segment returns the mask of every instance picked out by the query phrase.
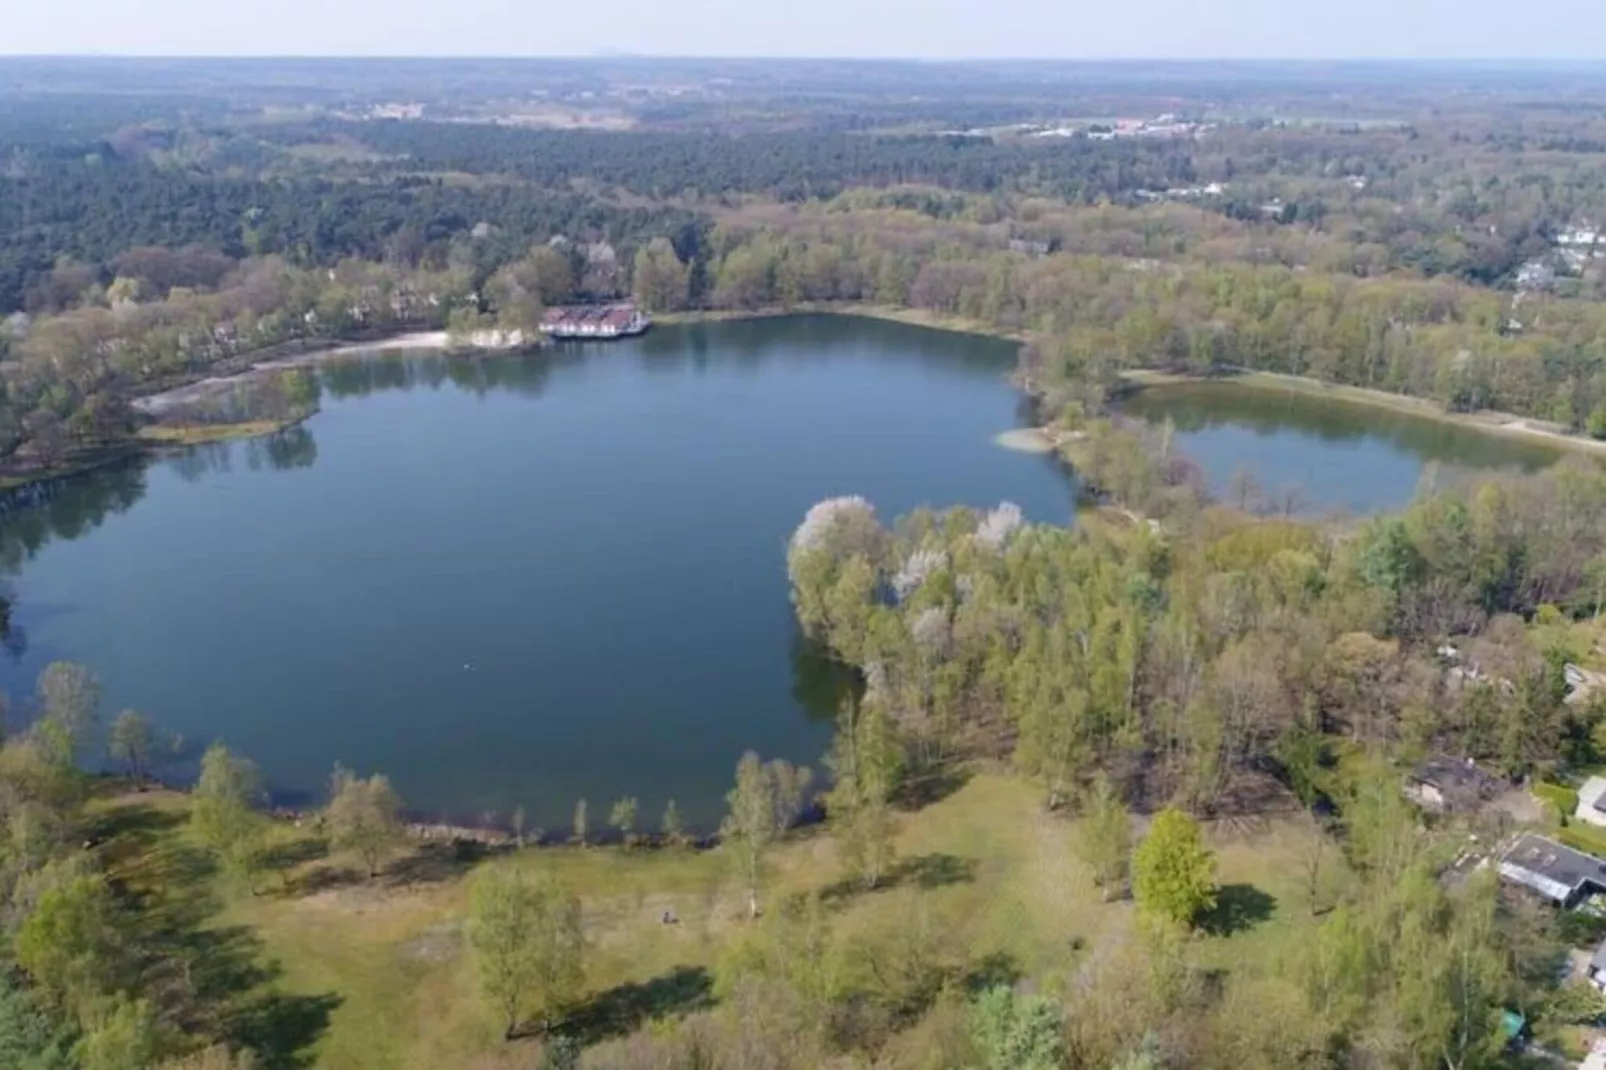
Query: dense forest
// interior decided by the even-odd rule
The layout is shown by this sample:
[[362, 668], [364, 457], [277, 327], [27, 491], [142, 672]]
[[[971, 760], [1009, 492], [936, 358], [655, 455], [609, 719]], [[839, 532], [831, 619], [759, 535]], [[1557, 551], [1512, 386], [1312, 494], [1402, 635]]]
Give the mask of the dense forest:
[[495, 233], [484, 256], [491, 266], [559, 233], [611, 241], [673, 232], [693, 218], [673, 208], [621, 207], [575, 193], [498, 184], [468, 187], [418, 177], [380, 184], [318, 180], [245, 179], [168, 169], [108, 154], [79, 159], [30, 161], [0, 180], [0, 232], [6, 236], [0, 256], [0, 311], [49, 311], [52, 302], [39, 286], [62, 259], [89, 264], [96, 281], [110, 282], [120, 258], [137, 248], [201, 246], [234, 259], [255, 255], [283, 254], [303, 266], [329, 265], [343, 258], [393, 259], [445, 268], [452, 239], [465, 239], [478, 227]]
[[104, 265], [64, 259], [33, 283], [26, 302], [36, 315], [5, 342], [12, 355], [4, 455], [45, 463], [127, 432], [126, 402], [139, 391], [251, 350], [293, 340], [443, 323], [456, 307], [474, 322], [531, 323], [542, 305], [633, 290], [651, 309], [770, 309], [836, 301], [918, 309], [1037, 339], [1028, 354], [1027, 381], [1044, 393], [1051, 380], [1110, 388], [1120, 369], [1157, 367], [1206, 373], [1235, 367], [1271, 371], [1434, 399], [1453, 411], [1499, 410], [1547, 420], [1574, 432], [1606, 433], [1606, 359], [1599, 302], [1537, 291], [1516, 296], [1465, 283], [1392, 274], [1358, 276], [1329, 265], [1346, 252], [1303, 238], [1245, 261], [1234, 256], [1256, 237], [1186, 205], [1155, 212], [1107, 207], [1085, 216], [1034, 200], [1021, 203], [1019, 221], [930, 190], [905, 187], [867, 196], [851, 193], [818, 208], [752, 207], [725, 212], [713, 226], [672, 214], [630, 213], [641, 228], [619, 242], [529, 242], [528, 232], [487, 227], [443, 236], [403, 227], [387, 240], [384, 260], [349, 259], [328, 272], [297, 266], [306, 256], [254, 256], [239, 261], [197, 244], [170, 253], [148, 247], [128, 249]]

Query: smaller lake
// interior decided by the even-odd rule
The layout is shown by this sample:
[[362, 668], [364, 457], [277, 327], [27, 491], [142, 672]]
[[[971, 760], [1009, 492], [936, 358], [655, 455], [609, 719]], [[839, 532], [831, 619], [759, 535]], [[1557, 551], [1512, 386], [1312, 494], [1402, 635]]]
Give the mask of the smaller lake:
[[1176, 449], [1202, 466], [1213, 494], [1231, 501], [1241, 472], [1251, 475], [1262, 493], [1276, 498], [1294, 494], [1303, 512], [1365, 514], [1404, 507], [1427, 481], [1442, 483], [1477, 470], [1507, 468], [1534, 471], [1559, 461], [1563, 451], [1542, 443], [1521, 441], [1457, 424], [1350, 401], [1218, 381], [1143, 388], [1121, 402], [1122, 411], [1153, 424], [1173, 422]]

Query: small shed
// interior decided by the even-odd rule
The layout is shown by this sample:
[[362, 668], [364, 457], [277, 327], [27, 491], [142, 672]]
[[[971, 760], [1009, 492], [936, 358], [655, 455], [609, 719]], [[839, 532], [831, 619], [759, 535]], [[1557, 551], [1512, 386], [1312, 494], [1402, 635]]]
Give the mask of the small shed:
[[1421, 806], [1443, 812], [1471, 812], [1480, 809], [1482, 805], [1499, 794], [1502, 786], [1500, 781], [1478, 767], [1471, 758], [1459, 759], [1441, 755], [1427, 759], [1413, 768], [1406, 780], [1404, 792]]

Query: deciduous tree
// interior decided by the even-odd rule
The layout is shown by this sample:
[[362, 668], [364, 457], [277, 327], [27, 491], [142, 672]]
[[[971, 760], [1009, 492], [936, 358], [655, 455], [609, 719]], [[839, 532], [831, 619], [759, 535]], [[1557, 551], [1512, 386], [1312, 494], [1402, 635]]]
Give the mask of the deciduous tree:
[[638, 251], [633, 264], [632, 283], [636, 296], [649, 310], [668, 312], [685, 307], [689, 296], [690, 270], [676, 255], [673, 245], [666, 238], [655, 238]]
[[355, 851], [363, 859], [369, 879], [375, 876], [382, 861], [404, 838], [401, 816], [402, 802], [385, 776], [377, 774], [365, 779], [357, 777], [353, 772], [337, 764], [330, 780], [330, 799], [325, 812], [325, 820], [335, 849]]
[[1101, 775], [1095, 780], [1093, 788], [1088, 794], [1077, 842], [1083, 860], [1093, 872], [1095, 884], [1100, 888], [1102, 898], [1107, 900], [1122, 893], [1127, 882], [1131, 861], [1130, 817], [1124, 802], [1108, 777]]
[[633, 830], [639, 809], [637, 798], [627, 796], [616, 800], [610, 809], [609, 824], [619, 831], [625, 847], [631, 846]]
[[660, 829], [666, 841], [671, 844], [679, 844], [684, 840], [685, 834], [684, 824], [675, 799], [669, 799], [660, 821]]
[[533, 1017], [545, 1024], [563, 1010], [578, 992], [583, 979], [583, 939], [580, 901], [550, 876], [534, 876], [519, 868], [504, 865], [481, 874], [473, 889], [467, 938], [474, 952], [484, 993], [503, 1019], [505, 1037], [512, 1040], [522, 1023]]
[[234, 755], [220, 742], [215, 742], [204, 753], [199, 777], [192, 796], [191, 822], [198, 836], [219, 858], [227, 869], [249, 880], [256, 867], [261, 839], [261, 823], [255, 808], [262, 794], [260, 775], [254, 763]]
[[163, 1050], [165, 1038], [153, 1008], [148, 1002], [119, 996], [95, 1013], [92, 1025], [74, 1047], [74, 1054], [82, 1070], [149, 1070]]
[[585, 846], [588, 830], [588, 805], [586, 799], [582, 798], [576, 802], [573, 815], [573, 834], [574, 842], [581, 846]]
[[115, 901], [102, 875], [90, 873], [71, 876], [45, 890], [18, 929], [14, 947], [15, 963], [60, 1007], [79, 1014], [86, 1013], [95, 1002], [115, 989], [120, 968], [120, 948]]
[[154, 730], [149, 720], [137, 711], [126, 709], [119, 713], [112, 723], [109, 734], [108, 747], [111, 756], [127, 765], [131, 777], [142, 782], [148, 771], [151, 752], [154, 744]]
[[63, 765], [71, 765], [85, 739], [95, 726], [100, 692], [99, 679], [88, 668], [75, 663], [59, 661], [46, 666], [37, 682], [37, 695], [41, 717], [34, 728], [52, 759]]
[[867, 889], [877, 887], [893, 856], [891, 801], [901, 779], [904, 758], [903, 747], [882, 702], [871, 698], [859, 703], [851, 699], [844, 704], [832, 750], [827, 760], [835, 782], [827, 800], [828, 813], [844, 859]]
[[759, 894], [765, 858], [770, 845], [797, 817], [810, 776], [807, 768], [795, 768], [783, 761], [763, 762], [755, 752], [745, 753], [737, 765], [735, 786], [727, 795], [728, 814], [722, 827], [722, 835], [731, 848], [748, 893], [750, 916], [757, 917], [760, 909]]

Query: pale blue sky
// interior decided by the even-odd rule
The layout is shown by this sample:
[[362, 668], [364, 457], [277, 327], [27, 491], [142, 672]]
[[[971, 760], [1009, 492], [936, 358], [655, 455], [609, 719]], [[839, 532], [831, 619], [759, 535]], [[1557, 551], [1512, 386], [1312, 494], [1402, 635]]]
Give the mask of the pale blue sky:
[[246, 55], [592, 55], [609, 50], [664, 55], [951, 57], [1595, 58], [1606, 54], [1606, 0], [1131, 0], [503, 0], [53, 0], [0, 0], [0, 52]]

